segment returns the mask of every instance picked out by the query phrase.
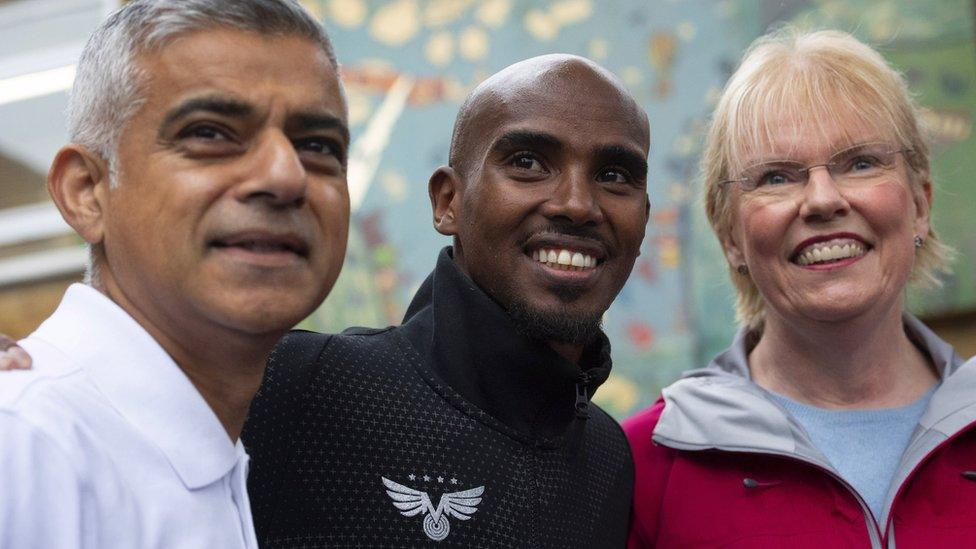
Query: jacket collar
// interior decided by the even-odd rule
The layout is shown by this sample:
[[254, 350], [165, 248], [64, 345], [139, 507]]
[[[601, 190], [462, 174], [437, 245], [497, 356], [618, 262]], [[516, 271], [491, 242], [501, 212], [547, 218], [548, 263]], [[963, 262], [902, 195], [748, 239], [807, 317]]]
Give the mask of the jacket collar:
[[402, 332], [423, 357], [435, 378], [448, 386], [465, 400], [517, 432], [535, 437], [551, 438], [561, 436], [574, 419], [577, 384], [581, 382], [589, 398], [609, 375], [611, 368], [609, 341], [602, 332], [585, 350], [580, 365], [572, 364], [555, 352], [544, 342], [525, 337], [516, 331], [506, 312], [461, 271], [451, 257], [451, 247], [446, 247], [439, 255], [436, 267], [417, 292], [406, 313]]
[[[919, 348], [928, 353], [940, 376], [944, 379], [963, 363], [950, 344], [940, 338], [919, 320], [909, 313], [903, 313], [902, 318], [906, 334]], [[747, 379], [751, 379], [748, 363], [748, 354], [759, 341], [758, 333], [740, 327], [734, 338], [732, 345], [714, 358], [706, 368], [688, 371], [683, 377], [693, 377], [711, 370], [720, 370]]]
[[232, 443], [215, 414], [181, 369], [143, 327], [108, 297], [89, 286], [74, 283], [68, 289], [56, 312], [44, 322], [32, 336], [45, 340], [71, 359], [87, 373], [112, 407], [146, 438], [154, 442], [166, 457], [188, 489], [196, 489], [210, 484], [228, 474], [245, 454], [240, 442]]
[[[691, 371], [661, 392], [666, 404], [653, 435], [654, 440], [667, 446], [690, 450], [715, 448], [733, 451], [761, 451], [784, 454], [792, 454], [818, 462], [827, 461], [812, 444], [799, 424], [759, 386], [750, 379], [747, 355], [757, 340], [754, 333], [740, 328], [731, 347], [721, 353], [705, 368]], [[962, 361], [949, 344], [942, 340], [915, 317], [906, 313], [902, 320], [907, 334], [932, 360], [942, 380], [920, 422], [923, 431], [938, 426], [942, 439], [976, 420], [976, 405], [972, 396], [976, 391], [976, 362], [965, 368], [961, 367]]]

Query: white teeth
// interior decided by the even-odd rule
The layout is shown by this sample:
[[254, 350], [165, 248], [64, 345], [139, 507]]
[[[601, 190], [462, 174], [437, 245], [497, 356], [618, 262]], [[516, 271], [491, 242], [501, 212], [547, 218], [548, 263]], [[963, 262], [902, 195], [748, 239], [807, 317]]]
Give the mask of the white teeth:
[[596, 267], [597, 261], [595, 257], [580, 252], [576, 252], [566, 249], [540, 249], [532, 252], [531, 256], [533, 260], [542, 263], [547, 264], [551, 267], [561, 270], [571, 270], [580, 271], [590, 269]]
[[865, 248], [860, 242], [849, 239], [836, 239], [828, 242], [820, 242], [812, 245], [799, 253], [796, 258], [796, 262], [802, 266], [818, 263], [833, 261], [854, 257], [859, 257], [865, 253]]

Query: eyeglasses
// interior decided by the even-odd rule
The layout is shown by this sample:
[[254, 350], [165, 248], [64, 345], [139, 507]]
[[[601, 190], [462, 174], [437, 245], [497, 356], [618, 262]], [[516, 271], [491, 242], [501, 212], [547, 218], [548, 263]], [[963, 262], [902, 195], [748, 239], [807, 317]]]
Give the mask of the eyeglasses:
[[900, 153], [913, 153], [911, 149], [892, 150], [891, 145], [883, 142], [876, 142], [857, 145], [835, 152], [826, 163], [807, 166], [798, 162], [787, 160], [768, 161], [752, 165], [744, 169], [736, 178], [723, 181], [719, 183], [722, 187], [737, 182], [743, 191], [775, 195], [788, 195], [798, 192], [808, 182], [811, 170], [818, 167], [825, 167], [836, 185], [847, 188], [870, 186], [879, 181], [886, 173], [895, 167], [896, 155]]

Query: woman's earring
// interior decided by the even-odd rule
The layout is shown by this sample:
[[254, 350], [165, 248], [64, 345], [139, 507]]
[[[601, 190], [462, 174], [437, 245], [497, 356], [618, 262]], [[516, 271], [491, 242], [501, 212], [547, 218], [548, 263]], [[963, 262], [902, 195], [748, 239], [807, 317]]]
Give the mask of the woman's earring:
[[915, 248], [921, 248], [924, 242], [924, 240], [921, 236], [917, 235], [915, 235], [913, 239], [914, 244]]
[[749, 270], [746, 264], [741, 264], [736, 267], [736, 271], [737, 271], [739, 275], [743, 275], [744, 276], [749, 274]]

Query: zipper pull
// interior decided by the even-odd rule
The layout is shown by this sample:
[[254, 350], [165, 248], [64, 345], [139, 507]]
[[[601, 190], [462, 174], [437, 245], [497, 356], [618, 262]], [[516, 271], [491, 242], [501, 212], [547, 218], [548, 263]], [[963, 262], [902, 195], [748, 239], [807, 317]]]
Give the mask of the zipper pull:
[[589, 418], [589, 399], [587, 391], [587, 387], [589, 380], [589, 376], [584, 371], [580, 376], [576, 384], [576, 397], [575, 406], [576, 416], [579, 418], [585, 419]]

